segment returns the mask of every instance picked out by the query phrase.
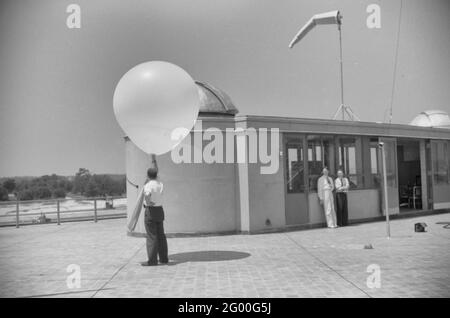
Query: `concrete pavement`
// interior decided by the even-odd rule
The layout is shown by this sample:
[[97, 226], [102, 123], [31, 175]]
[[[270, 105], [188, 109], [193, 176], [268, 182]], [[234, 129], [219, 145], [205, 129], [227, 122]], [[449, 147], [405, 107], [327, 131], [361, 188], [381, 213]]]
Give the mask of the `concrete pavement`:
[[[392, 239], [385, 239], [385, 222], [368, 223], [335, 229], [319, 229], [291, 232], [254, 235], [239, 235], [172, 238], [168, 239], [171, 266], [143, 267], [139, 263], [146, 260], [145, 239], [125, 236], [125, 219], [103, 220], [97, 223], [89, 222], [37, 225], [14, 228], [0, 228], [0, 297], [7, 297], [450, 297], [450, 230], [437, 222], [450, 222], [450, 213], [391, 221]], [[412, 226], [417, 222], [428, 223], [427, 233], [415, 233]], [[373, 249], [364, 249], [367, 244], [372, 244]]]

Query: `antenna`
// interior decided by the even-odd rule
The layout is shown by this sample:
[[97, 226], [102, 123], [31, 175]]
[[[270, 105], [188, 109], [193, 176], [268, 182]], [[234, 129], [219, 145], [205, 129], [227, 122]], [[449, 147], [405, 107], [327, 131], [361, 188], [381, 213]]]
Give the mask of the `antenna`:
[[402, 10], [403, 6], [403, 0], [400, 0], [400, 4], [398, 24], [397, 33], [397, 38], [395, 51], [395, 55], [393, 73], [393, 78], [391, 94], [389, 113], [389, 123], [391, 124], [392, 122], [394, 97], [396, 85], [397, 69], [398, 61], [399, 41], [400, 34], [401, 28]]

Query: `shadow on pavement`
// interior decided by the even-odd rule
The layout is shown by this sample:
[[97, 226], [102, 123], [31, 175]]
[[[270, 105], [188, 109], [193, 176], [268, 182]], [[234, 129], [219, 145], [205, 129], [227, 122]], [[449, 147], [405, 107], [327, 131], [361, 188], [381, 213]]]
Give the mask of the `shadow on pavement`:
[[436, 222], [436, 224], [440, 225], [444, 225], [443, 228], [448, 229], [450, 229], [450, 222]]
[[251, 254], [245, 252], [229, 251], [196, 251], [192, 252], [179, 253], [170, 255], [169, 256], [170, 261], [176, 264], [187, 262], [203, 262], [224, 261], [242, 259], [251, 256]]

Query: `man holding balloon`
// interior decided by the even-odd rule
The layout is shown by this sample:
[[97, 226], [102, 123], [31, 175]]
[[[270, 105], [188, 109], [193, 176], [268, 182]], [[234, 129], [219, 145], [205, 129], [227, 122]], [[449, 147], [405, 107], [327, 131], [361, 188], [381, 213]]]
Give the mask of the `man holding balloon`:
[[148, 261], [142, 264], [144, 266], [153, 266], [158, 264], [158, 255], [159, 257], [159, 261], [163, 264], [168, 264], [168, 253], [167, 240], [164, 231], [163, 220], [164, 222], [163, 197], [163, 183], [157, 179], [158, 170], [155, 166], [154, 168], [149, 168], [147, 172], [148, 181], [144, 186], [143, 192], [145, 204], [144, 203], [145, 213], [145, 226], [147, 234], [146, 247], [147, 247]]
[[[114, 92], [113, 103], [114, 112], [118, 123], [133, 143], [142, 150], [150, 155], [149, 166], [147, 173], [148, 180], [140, 190], [136, 202], [136, 206], [128, 216], [127, 230], [132, 233], [135, 229], [138, 222], [142, 220], [145, 224], [148, 261], [141, 265], [147, 266], [157, 265], [159, 255], [159, 261], [164, 264], [168, 264], [168, 248], [163, 223], [165, 217], [162, 204], [163, 192], [163, 183], [158, 180], [158, 168], [156, 164], [156, 155], [160, 155], [172, 150], [187, 136], [197, 120], [199, 109], [199, 98], [197, 85], [188, 73], [181, 68], [171, 63], [159, 61], [152, 61], [137, 65], [124, 74], [118, 83]], [[180, 132], [180, 128], [184, 128], [186, 135], [174, 140], [171, 133], [176, 130]], [[139, 217], [145, 208], [145, 218]]]

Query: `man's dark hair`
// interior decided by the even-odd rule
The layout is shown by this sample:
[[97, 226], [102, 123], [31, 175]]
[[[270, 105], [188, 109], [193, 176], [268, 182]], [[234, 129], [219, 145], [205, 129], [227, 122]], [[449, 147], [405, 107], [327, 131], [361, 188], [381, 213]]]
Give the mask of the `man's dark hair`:
[[155, 179], [157, 178], [158, 170], [154, 168], [149, 168], [147, 171], [147, 175], [149, 179]]

